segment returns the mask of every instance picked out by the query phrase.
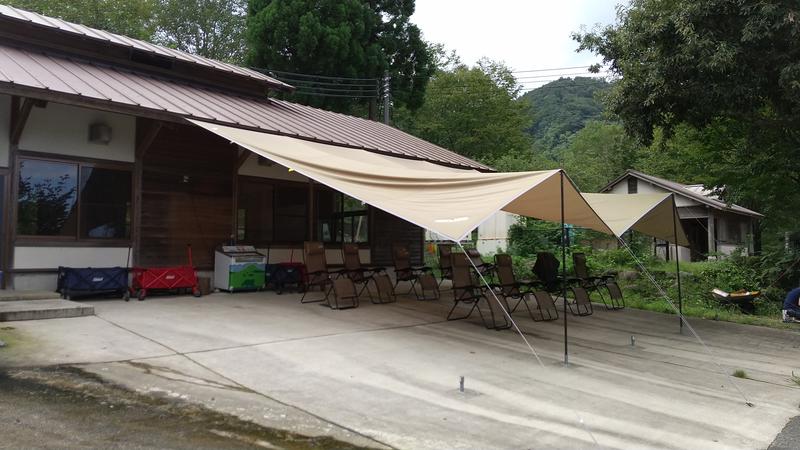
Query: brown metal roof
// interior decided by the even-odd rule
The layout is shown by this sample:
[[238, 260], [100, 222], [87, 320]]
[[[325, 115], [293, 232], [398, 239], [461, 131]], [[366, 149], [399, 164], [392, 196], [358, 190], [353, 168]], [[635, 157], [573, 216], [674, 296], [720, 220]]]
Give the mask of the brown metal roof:
[[28, 23], [32, 25], [60, 31], [86, 39], [102, 42], [111, 45], [134, 49], [167, 58], [193, 64], [262, 82], [272, 87], [282, 89], [293, 89], [290, 85], [261, 73], [253, 70], [195, 55], [166, 47], [153, 44], [143, 41], [46, 16], [5, 5], [0, 5], [0, 18], [14, 20]]
[[716, 209], [754, 217], [764, 217], [759, 213], [735, 204], [729, 204], [712, 195], [705, 194], [697, 190], [695, 185], [686, 185], [644, 173], [636, 170], [628, 169], [625, 173], [618, 177], [603, 188], [600, 192], [607, 192], [621, 181], [629, 176], [631, 176], [653, 184], [678, 195], [684, 196]]
[[252, 129], [309, 140], [362, 149], [402, 157], [425, 160], [450, 166], [484, 170], [492, 170], [486, 166], [382, 123], [318, 109], [284, 101], [234, 94], [70, 57], [53, 55], [0, 44], [0, 92], [37, 98], [58, 102], [84, 105], [120, 111], [123, 106], [126, 113], [163, 117], [166, 121], [183, 117]]

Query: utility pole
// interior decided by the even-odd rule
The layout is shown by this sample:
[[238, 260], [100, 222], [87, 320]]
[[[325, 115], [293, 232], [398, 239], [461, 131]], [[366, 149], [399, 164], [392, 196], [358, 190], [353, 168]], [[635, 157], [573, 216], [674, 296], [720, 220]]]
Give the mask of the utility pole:
[[384, 103], [383, 107], [384, 111], [384, 124], [390, 124], [391, 112], [391, 94], [390, 85], [391, 79], [387, 70], [384, 75]]

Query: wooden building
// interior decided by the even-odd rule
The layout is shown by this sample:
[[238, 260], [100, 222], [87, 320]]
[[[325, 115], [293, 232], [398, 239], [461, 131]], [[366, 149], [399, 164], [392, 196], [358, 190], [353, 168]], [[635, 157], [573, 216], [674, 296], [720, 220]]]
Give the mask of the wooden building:
[[[750, 255], [754, 252], [754, 236], [758, 220], [764, 216], [759, 213], [734, 204], [727, 204], [702, 185], [686, 185], [633, 170], [628, 170], [607, 185], [602, 191], [617, 194], [653, 193], [670, 192], [675, 194], [676, 204], [682, 225], [690, 242], [690, 248], [679, 247], [680, 260], [693, 261], [705, 260], [710, 257], [726, 256], [740, 248]], [[671, 247], [668, 254], [666, 243], [657, 243], [655, 251], [663, 257], [674, 258], [675, 249]]]
[[292, 87], [261, 73], [55, 19], [0, 5], [0, 235], [0, 269], [3, 273], [3, 287], [19, 289], [54, 289], [57, 266], [93, 267], [136, 265], [165, 266], [185, 263], [187, 244], [192, 246], [195, 264], [202, 271], [212, 270], [214, 247], [229, 241], [253, 244], [269, 254], [271, 262], [302, 260], [302, 241], [323, 240], [329, 249], [329, 262], [339, 262], [341, 242], [360, 243], [365, 260], [377, 264], [391, 264], [391, 243], [406, 242], [417, 260], [422, 259], [423, 231], [416, 226], [347, 197], [228, 142], [184, 120], [188, 118], [379, 153], [393, 157], [422, 160], [458, 169], [488, 171], [492, 169], [402, 132], [387, 125], [269, 98], [270, 92], [291, 91]]

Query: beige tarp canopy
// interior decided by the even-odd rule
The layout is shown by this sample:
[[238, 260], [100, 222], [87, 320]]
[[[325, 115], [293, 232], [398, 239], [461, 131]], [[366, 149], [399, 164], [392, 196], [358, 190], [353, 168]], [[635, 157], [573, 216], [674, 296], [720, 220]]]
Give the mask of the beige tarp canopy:
[[556, 222], [561, 222], [561, 188], [563, 179], [564, 222], [610, 234], [614, 233], [593, 210], [568, 178], [560, 170], [507, 173], [485, 173], [453, 169], [422, 161], [394, 157], [371, 152], [190, 120], [191, 122], [257, 154], [361, 201], [453, 240], [460, 240], [480, 224], [499, 210], [530, 217]]
[[679, 245], [688, 247], [689, 243], [678, 217], [673, 195], [668, 193], [640, 194], [617, 194], [583, 193], [584, 197], [594, 210], [612, 230], [615, 236], [620, 237], [629, 230], [635, 230], [649, 236], [675, 243]]

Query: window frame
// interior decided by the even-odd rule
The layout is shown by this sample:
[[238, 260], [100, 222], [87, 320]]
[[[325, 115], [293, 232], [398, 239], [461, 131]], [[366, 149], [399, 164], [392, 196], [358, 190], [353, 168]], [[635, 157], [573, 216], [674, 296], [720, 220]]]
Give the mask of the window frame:
[[[327, 245], [337, 247], [346, 244], [356, 244], [361, 248], [365, 248], [370, 246], [372, 239], [372, 215], [370, 205], [365, 203], [363, 209], [348, 212], [345, 208], [344, 196], [348, 195], [326, 186], [318, 187], [315, 186], [315, 201], [313, 214], [314, 232], [314, 237]], [[317, 201], [317, 193], [324, 190], [342, 196], [342, 200], [340, 203], [340, 210], [333, 213], [339, 221], [339, 229], [341, 230], [342, 240], [340, 241], [333, 240], [328, 242], [322, 240], [319, 234], [320, 219]], [[366, 241], [360, 242], [344, 242], [345, 228], [345, 218], [365, 217], [367, 221]]]
[[[15, 191], [10, 195], [13, 209], [14, 221], [12, 225], [15, 231], [14, 244], [30, 246], [73, 246], [116, 247], [132, 245], [135, 234], [133, 219], [136, 213], [136, 198], [134, 172], [134, 164], [127, 162], [95, 159], [30, 151], [20, 150], [16, 154], [14, 170], [15, 176], [11, 181]], [[18, 215], [19, 201], [18, 185], [21, 175], [21, 165], [25, 160], [29, 160], [76, 165], [77, 169], [76, 213], [77, 217], [76, 231], [74, 236], [25, 235], [17, 233], [19, 219]], [[131, 196], [130, 200], [131, 212], [130, 236], [126, 238], [97, 238], [81, 237], [81, 167], [115, 170], [129, 172], [131, 176]]]
[[638, 194], [638, 186], [639, 182], [638, 178], [631, 176], [629, 176], [627, 180], [627, 193], [630, 194]]

